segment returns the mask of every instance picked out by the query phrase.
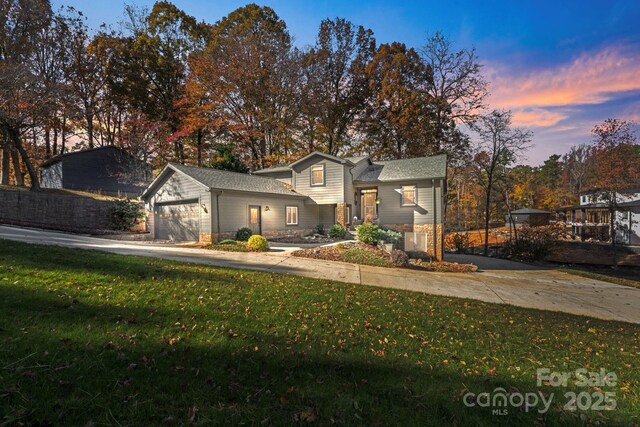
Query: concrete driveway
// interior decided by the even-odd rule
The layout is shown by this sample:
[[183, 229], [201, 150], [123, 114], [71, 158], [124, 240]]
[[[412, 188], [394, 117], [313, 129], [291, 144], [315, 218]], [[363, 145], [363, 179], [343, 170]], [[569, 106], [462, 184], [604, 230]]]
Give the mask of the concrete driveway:
[[[501, 260], [490, 260], [480, 272], [467, 274], [455, 273], [432, 273], [398, 269], [375, 267], [291, 257], [287, 252], [251, 253], [237, 253], [188, 248], [177, 245], [165, 245], [142, 242], [119, 241], [80, 235], [5, 226], [0, 226], [0, 238], [30, 243], [55, 245], [74, 248], [99, 250], [116, 254], [145, 256], [224, 267], [252, 269], [389, 288], [402, 289], [450, 297], [468, 298], [493, 303], [508, 304], [523, 307], [563, 312], [606, 319], [640, 323], [640, 290], [591, 279], [584, 278], [555, 270], [542, 268]], [[480, 261], [487, 262], [486, 258], [477, 257]]]

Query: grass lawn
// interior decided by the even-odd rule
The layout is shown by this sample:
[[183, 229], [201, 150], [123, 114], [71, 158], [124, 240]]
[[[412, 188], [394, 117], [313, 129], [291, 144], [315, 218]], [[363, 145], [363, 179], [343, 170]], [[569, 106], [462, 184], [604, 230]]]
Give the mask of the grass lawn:
[[620, 267], [617, 269], [612, 269], [611, 267], [591, 266], [567, 266], [559, 268], [562, 271], [579, 276], [605, 281], [625, 286], [635, 287], [640, 289], [640, 267], [635, 268], [625, 267]]
[[[593, 423], [635, 425], [640, 422], [640, 326], [555, 313], [269, 273], [216, 268], [154, 259], [0, 241], [0, 407], [1, 425], [151, 425], [220, 424], [277, 425], [288, 424], [347, 425], [556, 425]], [[557, 395], [549, 413], [525, 412], [510, 408], [507, 416], [491, 415], [491, 408], [467, 408], [461, 403], [466, 390], [481, 394], [502, 387], [508, 391], [536, 392], [535, 370], [570, 371], [583, 367], [595, 371], [601, 368], [617, 373], [618, 385], [603, 390], [615, 392], [618, 409], [606, 412], [572, 412], [563, 410], [565, 389], [546, 386], [541, 391]]]

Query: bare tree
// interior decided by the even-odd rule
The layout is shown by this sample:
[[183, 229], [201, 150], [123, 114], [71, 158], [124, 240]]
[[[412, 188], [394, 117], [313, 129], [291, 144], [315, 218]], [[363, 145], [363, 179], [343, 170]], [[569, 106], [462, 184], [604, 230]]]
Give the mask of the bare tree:
[[482, 74], [482, 66], [474, 48], [455, 51], [451, 42], [441, 32], [436, 32], [433, 36], [429, 37], [420, 52], [430, 74], [426, 90], [433, 100], [436, 116], [436, 127], [440, 132], [439, 138], [444, 149], [455, 159], [457, 154], [465, 151], [467, 141], [456, 127], [459, 122], [469, 125], [476, 121], [485, 106], [485, 101], [488, 94], [487, 83]]
[[478, 121], [473, 125], [473, 129], [478, 134], [475, 161], [481, 173], [480, 182], [485, 192], [486, 197], [485, 204], [485, 233], [484, 254], [488, 256], [488, 242], [492, 195], [495, 185], [504, 175], [507, 166], [515, 162], [522, 153], [528, 149], [533, 136], [532, 132], [510, 127], [512, 123], [511, 111], [506, 111], [495, 110], [490, 113], [480, 116]]
[[581, 145], [571, 147], [568, 153], [563, 156], [563, 161], [565, 165], [565, 169], [568, 175], [570, 191], [578, 195], [583, 189], [585, 180], [589, 171], [590, 166], [591, 148], [586, 144], [579, 144]]

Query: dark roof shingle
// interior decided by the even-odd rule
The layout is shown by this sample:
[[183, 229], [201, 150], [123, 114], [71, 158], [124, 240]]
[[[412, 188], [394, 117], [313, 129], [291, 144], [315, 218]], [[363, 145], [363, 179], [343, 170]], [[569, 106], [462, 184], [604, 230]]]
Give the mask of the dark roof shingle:
[[187, 175], [207, 187], [213, 189], [253, 192], [305, 197], [305, 196], [292, 190], [285, 184], [275, 179], [247, 174], [221, 170], [210, 168], [205, 168], [183, 165], [174, 163], [170, 163], [171, 167]]
[[360, 183], [370, 183], [392, 181], [414, 180], [423, 179], [442, 178], [446, 177], [446, 168], [447, 162], [445, 154], [427, 157], [374, 162], [362, 172], [354, 181]]

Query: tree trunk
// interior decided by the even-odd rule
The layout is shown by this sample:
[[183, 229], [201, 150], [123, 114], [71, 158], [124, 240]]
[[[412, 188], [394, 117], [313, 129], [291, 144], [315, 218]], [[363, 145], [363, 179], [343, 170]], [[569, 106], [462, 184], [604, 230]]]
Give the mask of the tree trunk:
[[1, 175], [0, 184], [6, 186], [10, 185], [10, 170], [11, 166], [10, 159], [10, 150], [9, 146], [8, 141], [5, 141], [2, 146], [2, 154]]
[[57, 155], [58, 147], [58, 129], [56, 125], [53, 129], [53, 145], [52, 152], [53, 156]]
[[196, 135], [197, 141], [197, 163], [198, 167], [202, 167], [202, 151], [203, 133], [201, 128], [199, 128], [197, 132], [197, 137]]
[[491, 197], [492, 183], [492, 179], [490, 176], [488, 183], [486, 195], [485, 212], [485, 233], [484, 252], [484, 256], [488, 256], [488, 250], [489, 244], [488, 240], [489, 236], [489, 232], [490, 210]]
[[24, 176], [21, 169], [20, 160], [18, 154], [18, 152], [15, 147], [11, 151], [11, 157], [13, 165], [16, 186], [24, 186]]
[[[36, 171], [31, 162], [20, 140], [20, 136], [18, 131], [13, 129], [9, 131], [9, 135], [12, 141], [14, 146], [17, 150], [22, 158], [23, 161], [27, 168], [31, 181], [31, 191], [39, 191], [40, 187]], [[15, 174], [18, 175], [18, 173]]]
[[61, 141], [60, 154], [62, 154], [65, 152], [66, 134], [66, 123], [67, 119], [65, 115], [63, 115], [61, 129]]
[[89, 149], [93, 149], [94, 147], [94, 135], [93, 120], [93, 116], [87, 115], [89, 116], [86, 116], [87, 127], [88, 145]]
[[50, 159], [51, 155], [51, 141], [50, 136], [51, 138], [51, 132], [50, 128], [47, 127], [45, 130], [45, 157]]

